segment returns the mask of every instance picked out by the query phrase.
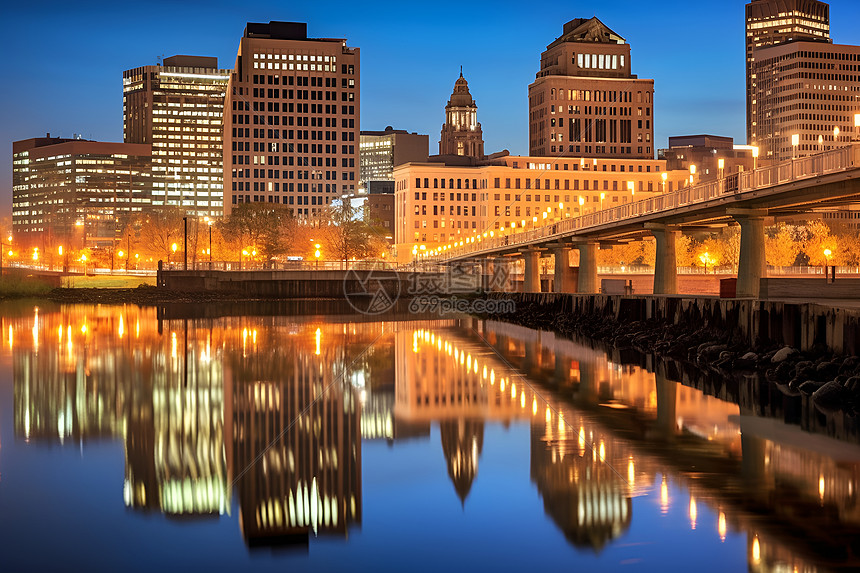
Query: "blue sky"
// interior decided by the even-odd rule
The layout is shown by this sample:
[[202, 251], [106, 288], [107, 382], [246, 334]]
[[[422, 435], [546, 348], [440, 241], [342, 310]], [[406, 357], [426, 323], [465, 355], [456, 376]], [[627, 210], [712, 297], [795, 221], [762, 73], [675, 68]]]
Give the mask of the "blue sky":
[[[11, 142], [46, 134], [69, 137], [76, 133], [93, 140], [122, 141], [122, 70], [158, 62], [158, 57], [182, 54], [217, 56], [222, 67], [232, 67], [245, 22], [279, 20], [307, 22], [310, 37], [346, 37], [350, 46], [361, 48], [361, 129], [376, 130], [388, 125], [430, 135], [431, 150], [435, 152], [445, 104], [462, 65], [477, 103], [488, 153], [505, 148], [516, 154], [528, 153], [527, 88], [538, 68], [540, 53], [561, 33], [564, 22], [574, 18], [596, 16], [631, 43], [633, 72], [644, 78], [655, 78], [655, 133], [657, 147], [666, 147], [668, 136], [698, 133], [726, 134], [745, 144], [744, 59], [744, 0], [693, 2], [686, 0], [549, 1], [538, 3], [474, 0], [470, 2], [361, 2], [336, 0], [163, 1], [136, 2], [47, 0], [4, 4], [0, 11], [0, 31], [8, 50], [0, 96], [0, 136], [5, 156], [0, 165], [0, 214], [11, 210]], [[860, 1], [831, 0], [831, 34], [837, 44], [860, 44]]]

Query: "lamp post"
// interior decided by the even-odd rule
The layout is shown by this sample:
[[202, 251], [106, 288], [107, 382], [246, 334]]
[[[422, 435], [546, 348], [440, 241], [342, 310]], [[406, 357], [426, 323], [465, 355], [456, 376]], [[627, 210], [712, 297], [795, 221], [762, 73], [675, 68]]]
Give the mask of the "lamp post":
[[834, 148], [836, 148], [837, 147], [838, 139], [840, 132], [839, 126], [835, 126], [833, 131], [834, 137]]
[[212, 267], [212, 223], [214, 223], [210, 220], [206, 223], [208, 223], [208, 232], [209, 246], [208, 250], [209, 260], [209, 271]]
[[635, 186], [633, 181], [628, 181], [627, 184], [627, 188], [628, 190], [631, 194], [631, 201], [635, 194]]
[[668, 173], [664, 170], [661, 174], [662, 192], [665, 193], [665, 190], [668, 177]]
[[753, 146], [752, 151], [752, 156], [754, 160], [754, 172], [757, 168], [757, 160], [759, 156], [759, 147], [757, 146]]
[[823, 146], [824, 140], [823, 135], [819, 135], [818, 140], [818, 144], [819, 152], [822, 152], [823, 150]]
[[856, 141], [860, 141], [860, 113], [855, 113], [854, 117], [855, 139]]
[[697, 167], [694, 163], [689, 166], [689, 171], [690, 175], [689, 178], [691, 187], [694, 183], [694, 177], [697, 171]]
[[184, 270], [188, 271], [188, 254], [187, 243], [188, 239], [187, 220], [187, 216], [183, 217], [184, 233], [184, 241], [183, 245], [184, 255]]
[[[316, 267], [318, 270], [319, 266], [319, 262], [321, 255], [321, 246], [320, 244], [316, 244], [314, 245], [315, 249], [314, 256], [316, 260]], [[417, 254], [417, 245], [413, 250], [413, 255]]]
[[[176, 250], [177, 252], [178, 247], [177, 243], [173, 242], [171, 246], [171, 249], [175, 257]], [[169, 256], [170, 258], [170, 254], [168, 251], [168, 266], [170, 262]]]
[[725, 160], [724, 158], [718, 158], [719, 180], [720, 191], [725, 191], [725, 187], [723, 179], [724, 174]]
[[793, 162], [796, 157], [796, 151], [799, 144], [799, 134], [792, 134], [791, 138], [792, 152], [792, 160]]
[[[830, 282], [828, 280], [828, 276], [829, 258], [832, 253], [832, 251], [828, 248], [823, 249], [823, 253], [825, 257], [825, 276], [826, 282]], [[834, 274], [835, 276], [835, 271]]]

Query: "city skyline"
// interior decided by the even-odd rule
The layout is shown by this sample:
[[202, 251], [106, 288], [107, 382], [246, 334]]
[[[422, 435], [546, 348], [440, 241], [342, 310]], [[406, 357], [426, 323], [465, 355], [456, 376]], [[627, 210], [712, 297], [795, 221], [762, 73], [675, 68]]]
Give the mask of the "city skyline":
[[[444, 5], [430, 15], [384, 2], [371, 6], [329, 2], [283, 8], [269, 1], [241, 7], [218, 3], [202, 14], [197, 2], [178, 8], [163, 2], [149, 2], [143, 10], [94, 2], [75, 10], [58, 3], [40, 6], [38, 15], [32, 5], [8, 8], [4, 31], [14, 46], [34, 46], [11, 61], [10, 73], [22, 90], [4, 92], [0, 130], [6, 142], [45, 135], [69, 137], [76, 133], [90, 140], [122, 141], [122, 71], [177, 54], [216, 56], [221, 67], [231, 66], [245, 22], [275, 20], [306, 21], [310, 37], [342, 37], [363, 52], [361, 130], [378, 130], [387, 126], [430, 135], [432, 150], [444, 119], [443, 109], [462, 64], [472, 94], [480, 104], [487, 153], [505, 149], [524, 156], [528, 151], [527, 89], [539, 67], [540, 54], [559, 34], [560, 25], [573, 18], [596, 16], [631, 43], [637, 75], [655, 79], [655, 149], [667, 146], [668, 136], [701, 133], [734, 137], [736, 142], [745, 143], [744, 0], [734, 0], [718, 9], [672, 1], [662, 3], [660, 10], [643, 10], [638, 3], [622, 1], [606, 6], [598, 2], [583, 2], [573, 6], [551, 1], [539, 12], [514, 11], [511, 3], [477, 3], [473, 12], [454, 19]], [[831, 37], [838, 44], [860, 44], [860, 33], [850, 25], [860, 17], [860, 5], [846, 0], [833, 0]], [[2, 215], [8, 215], [11, 205], [11, 161], [0, 167]], [[133, 16], [146, 38], [129, 44], [130, 34], [119, 24]], [[31, 29], [20, 23], [39, 21], [40, 42], [31, 42]], [[695, 47], [684, 40], [695, 35]], [[694, 25], [707, 20], [708, 28]], [[506, 39], [515, 31], [516, 41]]]

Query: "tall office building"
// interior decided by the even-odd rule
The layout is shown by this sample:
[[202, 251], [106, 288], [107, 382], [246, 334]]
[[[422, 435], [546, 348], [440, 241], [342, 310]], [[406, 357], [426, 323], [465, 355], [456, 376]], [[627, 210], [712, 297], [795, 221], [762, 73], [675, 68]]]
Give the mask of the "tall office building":
[[445, 108], [446, 120], [441, 129], [441, 138], [439, 144], [439, 154], [465, 156], [480, 159], [484, 158], [484, 144], [481, 125], [477, 120], [477, 106], [470, 93], [467, 82], [461, 71], [460, 76], [456, 81], [452, 94]]
[[[860, 114], [860, 46], [841, 45], [825, 43], [796, 41], [755, 50], [753, 69], [756, 80], [753, 92], [756, 144], [760, 149], [760, 156], [767, 160], [782, 161], [813, 154], [833, 148], [848, 145], [852, 138], [856, 138], [855, 114]], [[791, 140], [797, 135], [797, 146]]]
[[761, 106], [755, 94], [759, 77], [754, 67], [757, 58], [755, 50], [798, 40], [830, 43], [829, 5], [818, 0], [752, 0], [746, 7], [746, 71], [747, 93], [747, 143], [755, 146], [760, 138], [759, 124], [767, 113], [759, 113]]
[[46, 249], [56, 246], [104, 246], [114, 244], [130, 216], [143, 210], [151, 204], [151, 145], [53, 138], [48, 134], [44, 137], [13, 142], [13, 198], [12, 213], [15, 241], [23, 245]]
[[230, 78], [224, 117], [225, 212], [241, 203], [264, 202], [288, 205], [298, 218], [311, 218], [334, 200], [357, 189], [359, 177], [359, 120], [360, 116], [359, 49], [347, 47], [345, 39], [307, 38], [307, 24], [290, 22], [248, 23], [241, 39], [235, 66]]
[[393, 170], [395, 166], [410, 162], [426, 162], [429, 155], [429, 136], [416, 133], [410, 133], [405, 130], [399, 130], [387, 125], [384, 131], [360, 131], [360, 182], [370, 192], [370, 183], [384, 181], [393, 182]]
[[653, 103], [654, 83], [653, 79], [640, 79], [631, 72], [630, 44], [595, 17], [590, 19], [575, 19], [564, 24], [562, 36], [547, 46], [541, 57], [540, 69], [529, 89], [529, 154], [533, 156], [570, 155], [585, 157], [653, 159]]
[[123, 125], [125, 142], [152, 145], [153, 205], [180, 206], [191, 215], [217, 217], [223, 213], [223, 163], [222, 138], [224, 103], [230, 71], [218, 69], [216, 57], [175, 56], [164, 59], [163, 65], [139, 67], [123, 72]]

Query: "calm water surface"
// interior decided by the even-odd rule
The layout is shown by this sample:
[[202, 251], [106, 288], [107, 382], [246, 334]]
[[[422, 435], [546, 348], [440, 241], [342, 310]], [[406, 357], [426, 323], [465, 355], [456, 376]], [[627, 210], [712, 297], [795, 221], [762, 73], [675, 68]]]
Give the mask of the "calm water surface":
[[858, 568], [860, 448], [801, 432], [798, 428], [742, 414], [737, 406], [636, 367], [614, 363], [602, 352], [547, 334], [500, 323], [465, 320], [348, 322], [320, 317], [246, 316], [184, 320], [133, 306], [36, 306], [20, 304], [0, 306], [0, 571], [94, 570], [451, 571], [617, 571], [812, 571]]

